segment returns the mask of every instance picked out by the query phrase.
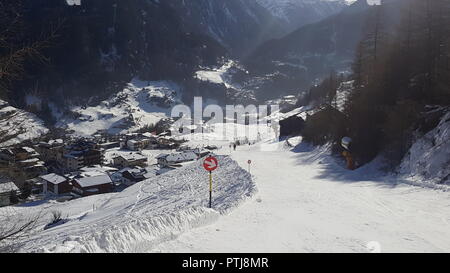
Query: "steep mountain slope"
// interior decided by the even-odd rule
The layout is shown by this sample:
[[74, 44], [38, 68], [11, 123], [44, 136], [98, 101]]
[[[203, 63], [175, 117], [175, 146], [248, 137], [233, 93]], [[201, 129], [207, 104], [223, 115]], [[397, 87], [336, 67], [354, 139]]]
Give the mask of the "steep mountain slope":
[[135, 0], [126, 1], [110, 0], [83, 1], [81, 6], [70, 6], [63, 0], [24, 0], [25, 16], [29, 37], [38, 39], [44, 29], [49, 29], [49, 24], [63, 21], [59, 32], [60, 36], [46, 52], [51, 64], [43, 67], [33, 67], [32, 76], [15, 88], [20, 91], [14, 93], [14, 98], [19, 102], [30, 89], [39, 94], [63, 101], [68, 97], [82, 97], [106, 96], [121, 89], [124, 84], [136, 76], [150, 80], [170, 80], [180, 82], [190, 79], [199, 66], [207, 66], [216, 65], [221, 58], [227, 55], [227, 51], [217, 41], [205, 34], [190, 32], [186, 29], [180, 15], [165, 1]]
[[228, 1], [208, 0], [187, 1], [181, 0], [171, 0], [167, 2], [178, 11], [184, 24], [194, 31], [208, 34], [225, 46], [236, 56], [244, 56], [261, 43], [269, 39], [280, 37], [306, 24], [318, 21], [338, 12], [343, 8], [344, 4], [339, 1], [307, 0], [227, 0]]
[[28, 140], [39, 137], [47, 133], [48, 129], [45, 127], [44, 122], [35, 115], [25, 111], [16, 108], [10, 105], [6, 102], [0, 99], [0, 147], [3, 147], [11, 145], [17, 144], [23, 141]]
[[198, 0], [194, 1], [176, 0], [164, 1], [177, 12], [183, 25], [188, 29], [194, 32], [207, 34], [227, 48], [235, 57], [244, 56], [262, 42], [274, 37], [287, 33], [284, 25], [283, 25], [271, 15], [270, 11], [258, 4], [256, 0], [229, 0], [225, 1], [215, 0]]
[[[247, 102], [255, 102], [254, 90], [276, 87], [276, 85], [265, 86], [265, 75], [245, 83], [233, 81], [234, 74], [246, 73], [246, 69], [236, 66], [228, 69], [226, 83], [206, 79], [203, 72], [220, 70], [233, 58], [244, 56], [263, 41], [286, 33], [291, 26], [315, 21], [339, 10], [340, 6], [337, 2], [331, 3], [319, 1], [291, 0], [295, 5], [295, 9], [286, 3], [278, 5], [296, 15], [294, 21], [277, 16], [277, 6], [257, 0], [198, 0], [194, 1], [174, 0], [159, 1], [155, 0], [85, 0], [79, 5], [70, 5], [64, 0], [20, 0], [23, 4], [23, 16], [27, 31], [22, 36], [23, 43], [42, 38], [42, 34], [57, 26], [59, 35], [44, 52], [49, 62], [45, 64], [27, 64], [28, 75], [14, 86], [9, 99], [20, 107], [30, 106], [26, 99], [31, 94], [43, 101], [42, 107], [47, 110], [39, 113], [44, 120], [53, 119], [45, 116], [57, 106], [61, 112], [72, 111], [75, 104], [81, 107], [96, 107], [101, 103], [122, 90], [135, 78], [150, 82], [170, 81], [178, 86], [180, 99], [189, 105], [194, 96], [203, 96], [223, 103], [243, 99]], [[260, 67], [265, 68], [265, 58], [255, 53], [255, 62], [264, 64]], [[303, 81], [302, 76], [294, 73], [295, 81]], [[285, 50], [273, 47], [273, 51]]]
[[369, 5], [354, 4], [338, 14], [316, 23], [305, 26], [280, 39], [275, 39], [267, 42], [258, 47], [250, 57], [246, 59], [245, 64], [250, 73], [251, 80], [245, 79], [250, 84], [249, 89], [254, 84], [250, 83], [255, 81], [260, 85], [259, 97], [270, 98], [274, 96], [273, 92], [280, 94], [288, 94], [297, 93], [302, 89], [309, 87], [314, 80], [328, 74], [333, 70], [341, 71], [349, 69], [358, 43], [362, 37], [362, 32], [369, 10]]
[[222, 1], [199, 0], [195, 1], [173, 0], [162, 1], [150, 0], [132, 0], [128, 1], [110, 0], [85, 0], [79, 5], [68, 5], [66, 0], [23, 0], [25, 24], [29, 27], [26, 40], [41, 38], [43, 30], [47, 30], [61, 21], [60, 36], [46, 52], [51, 65], [43, 67], [31, 67], [32, 75], [18, 84], [12, 98], [19, 102], [23, 102], [24, 93], [28, 93], [30, 89], [45, 96], [50, 95], [55, 99], [76, 96], [82, 97], [93, 94], [105, 96], [121, 90], [124, 84], [136, 76], [149, 80], [171, 80], [179, 83], [187, 81], [186, 85], [190, 86], [191, 77], [198, 67], [217, 66], [222, 64], [217, 61], [231, 53], [235, 56], [244, 56], [267, 39], [280, 36], [288, 32], [293, 26], [319, 20], [339, 10], [339, 5], [320, 1], [304, 1], [291, 11], [298, 20], [294, 22], [288, 22], [272, 15], [277, 8], [271, 5], [263, 5], [256, 0], [234, 0]]
[[72, 106], [58, 118], [57, 127], [63, 128], [76, 135], [87, 136], [94, 134], [98, 131], [106, 130], [110, 133], [124, 133], [138, 129], [156, 123], [162, 119], [170, 116], [170, 107], [181, 103], [180, 98], [180, 88], [176, 83], [165, 81], [150, 82], [134, 79], [123, 90], [94, 106]]
[[339, 12], [346, 6], [345, 1], [337, 0], [255, 0], [261, 5], [269, 10], [273, 16], [280, 20], [288, 32], [293, 31], [302, 26], [307, 24], [316, 22]]

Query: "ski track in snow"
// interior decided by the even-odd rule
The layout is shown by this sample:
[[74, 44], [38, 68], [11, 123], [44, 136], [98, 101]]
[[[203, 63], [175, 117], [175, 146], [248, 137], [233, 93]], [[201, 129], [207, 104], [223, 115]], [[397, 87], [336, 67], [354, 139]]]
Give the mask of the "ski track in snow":
[[[215, 188], [214, 192], [215, 200], [213, 209], [207, 208], [208, 200], [207, 172], [203, 169], [201, 160], [179, 169], [137, 184], [126, 189], [122, 193], [109, 194], [97, 196], [101, 201], [101, 205], [97, 206], [95, 211], [89, 210], [93, 197], [84, 198], [61, 204], [57, 204], [51, 209], [56, 209], [68, 206], [64, 212], [72, 213], [69, 222], [54, 228], [39, 233], [23, 242], [20, 252], [142, 252], [147, 249], [153, 248], [161, 242], [174, 239], [181, 233], [187, 230], [212, 223], [218, 219], [220, 214], [229, 212], [254, 193], [256, 189], [249, 174], [230, 158], [225, 156], [219, 156], [221, 163], [221, 169], [216, 171], [214, 175], [221, 178], [215, 180]], [[71, 211], [79, 208], [81, 215]]]
[[174, 240], [165, 242], [147, 251], [152, 252], [322, 252], [371, 252], [374, 244], [381, 246], [380, 252], [450, 252], [450, 206], [449, 193], [404, 184], [390, 176], [384, 176], [379, 173], [368, 175], [364, 169], [355, 173], [347, 172], [325, 153], [329, 149], [307, 147], [303, 144], [298, 148], [291, 151], [281, 144], [270, 144], [278, 146], [275, 152], [262, 151], [258, 146], [238, 148], [238, 152], [233, 152], [232, 157], [246, 169], [249, 157], [253, 160], [252, 173], [258, 188], [258, 194], [240, 207], [208, 226], [186, 232]]

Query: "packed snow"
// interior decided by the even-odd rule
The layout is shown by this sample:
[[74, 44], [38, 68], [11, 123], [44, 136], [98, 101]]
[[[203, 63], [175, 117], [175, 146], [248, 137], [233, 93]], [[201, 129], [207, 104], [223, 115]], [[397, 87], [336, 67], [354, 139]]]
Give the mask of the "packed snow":
[[381, 162], [375, 162], [355, 172], [345, 170], [340, 163], [331, 157], [328, 146], [315, 148], [303, 143], [292, 149], [281, 143], [269, 141], [263, 144], [272, 146], [271, 152], [259, 145], [241, 147], [231, 155], [243, 168], [248, 167], [247, 160], [252, 159], [251, 171], [259, 191], [251, 200], [209, 225], [188, 231], [173, 240], [163, 242], [157, 246], [147, 249], [148, 252], [182, 252], [186, 253], [209, 252], [236, 252], [240, 253], [253, 252], [388, 252], [450, 252], [450, 197], [448, 192], [437, 191], [405, 184], [395, 176], [387, 175], [378, 170], [381, 166]]

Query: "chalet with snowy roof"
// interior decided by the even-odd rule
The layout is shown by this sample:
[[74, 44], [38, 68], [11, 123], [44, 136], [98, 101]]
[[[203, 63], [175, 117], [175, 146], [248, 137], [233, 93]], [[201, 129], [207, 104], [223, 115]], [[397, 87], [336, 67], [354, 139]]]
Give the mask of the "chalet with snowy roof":
[[163, 149], [176, 149], [180, 147], [181, 143], [178, 142], [174, 140], [169, 137], [159, 137], [157, 141], [158, 148]]
[[131, 185], [142, 181], [146, 179], [146, 175], [147, 173], [145, 169], [128, 169], [122, 173], [123, 178], [125, 179], [125, 184], [127, 185]]
[[46, 162], [57, 161], [61, 161], [64, 151], [64, 143], [62, 139], [59, 139], [55, 140], [51, 140], [47, 142], [41, 142], [35, 146], [36, 151], [40, 154], [40, 158]]
[[73, 191], [74, 193], [83, 197], [92, 195], [108, 193], [113, 191], [113, 183], [111, 179], [107, 174], [102, 174], [104, 175], [100, 175], [88, 177], [80, 177], [72, 179]]
[[0, 152], [0, 160], [5, 161], [11, 162], [11, 163], [19, 161], [27, 160], [32, 158], [36, 158], [39, 156], [39, 152], [38, 154], [35, 149], [28, 147], [15, 147], [13, 148], [9, 148], [1, 149]]
[[37, 153], [35, 149], [28, 147], [14, 147], [16, 148], [4, 149], [0, 150], [0, 166], [4, 168], [8, 171], [10, 177], [12, 177], [19, 187], [22, 187], [25, 181], [47, 173], [47, 169], [44, 164], [44, 162], [39, 159], [39, 153]]
[[119, 148], [120, 146], [120, 142], [118, 141], [114, 142], [108, 142], [100, 144], [99, 143], [99, 147], [105, 150], [116, 148]]
[[84, 140], [80, 140], [76, 142], [65, 148], [65, 153], [63, 156], [63, 164], [67, 170], [71, 171], [78, 170], [83, 167], [88, 166], [98, 165], [102, 165], [104, 160], [104, 150], [99, 147], [95, 142]]
[[140, 151], [146, 148], [151, 143], [151, 139], [142, 137], [138, 137], [140, 138], [132, 139], [128, 140], [126, 145], [129, 150], [136, 151]]
[[138, 166], [143, 167], [147, 165], [148, 158], [145, 156], [139, 153], [134, 153], [130, 152], [132, 153], [124, 153], [117, 155], [113, 157], [113, 165], [118, 167], [121, 168], [133, 167]]
[[13, 182], [9, 181], [2, 181], [4, 182], [0, 182], [0, 207], [12, 205], [14, 197], [15, 196], [19, 194], [19, 189]]
[[51, 174], [45, 175], [39, 177], [39, 182], [42, 183], [43, 187], [43, 193], [46, 194], [54, 194], [56, 195], [70, 193], [72, 190], [72, 185], [69, 180], [65, 177], [52, 173]]
[[156, 157], [157, 161], [160, 166], [168, 166], [181, 163], [197, 160], [199, 156], [197, 153], [192, 150], [190, 151], [185, 151], [176, 153], [168, 154], [162, 154]]

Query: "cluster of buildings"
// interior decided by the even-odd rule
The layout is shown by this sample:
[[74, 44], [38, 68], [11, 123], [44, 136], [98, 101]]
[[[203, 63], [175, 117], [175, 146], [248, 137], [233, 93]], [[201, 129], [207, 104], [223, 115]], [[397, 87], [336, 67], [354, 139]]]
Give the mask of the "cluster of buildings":
[[[74, 189], [73, 185], [77, 185], [75, 181], [68, 181], [67, 174], [71, 174], [75, 172], [79, 172], [83, 167], [97, 165], [103, 165], [104, 161], [104, 149], [92, 140], [79, 139], [65, 143], [62, 139], [39, 142], [29, 146], [19, 147], [19, 146], [0, 149], [0, 171], [3, 177], [10, 178], [0, 183], [0, 195], [2, 198], [0, 206], [4, 206], [13, 203], [17, 196], [24, 196], [26, 198], [33, 193], [50, 192], [58, 194], [65, 193]], [[52, 183], [43, 183], [42, 177], [48, 178]], [[16, 188], [12, 187], [13, 184]]]
[[176, 149], [180, 147], [183, 141], [172, 138], [167, 134], [161, 134], [157, 136], [151, 133], [136, 133], [134, 134], [130, 134], [124, 135], [120, 143], [120, 147], [124, 148], [128, 148], [129, 150], [136, 151], [141, 151], [145, 149]]
[[20, 188], [24, 187], [26, 181], [33, 178], [46, 173], [48, 170], [43, 160], [41, 160], [40, 155], [34, 148], [28, 147], [14, 147], [12, 148], [8, 148], [0, 149], [0, 169], [5, 175], [10, 177], [14, 177], [16, 183]]
[[41, 185], [42, 187], [42, 192], [47, 195], [60, 195], [69, 194], [75, 197], [82, 197], [105, 193], [112, 192], [114, 188], [113, 182], [108, 173], [100, 170], [95, 170], [91, 171], [86, 171], [75, 174], [61, 175], [53, 173], [41, 176], [36, 179], [36, 184]]
[[[33, 194], [48, 196], [48, 195], [70, 199], [111, 192], [122, 187], [126, 187], [155, 176], [177, 167], [182, 163], [196, 160], [210, 153], [199, 149], [191, 149], [182, 145], [183, 141], [173, 139], [167, 134], [155, 135], [151, 133], [138, 133], [125, 135], [107, 136], [99, 134], [89, 139], [82, 138], [65, 140], [61, 139], [42, 141], [33, 144], [28, 147], [12, 147], [0, 149], [0, 173], [9, 179], [0, 183], [0, 207], [14, 203], [17, 196], [22, 196], [24, 191]], [[146, 149], [171, 150], [177, 150], [177, 152], [161, 154], [156, 158], [158, 165], [148, 167], [148, 157], [141, 152]], [[108, 153], [108, 159], [104, 158], [107, 150], [118, 149], [117, 153]]]

